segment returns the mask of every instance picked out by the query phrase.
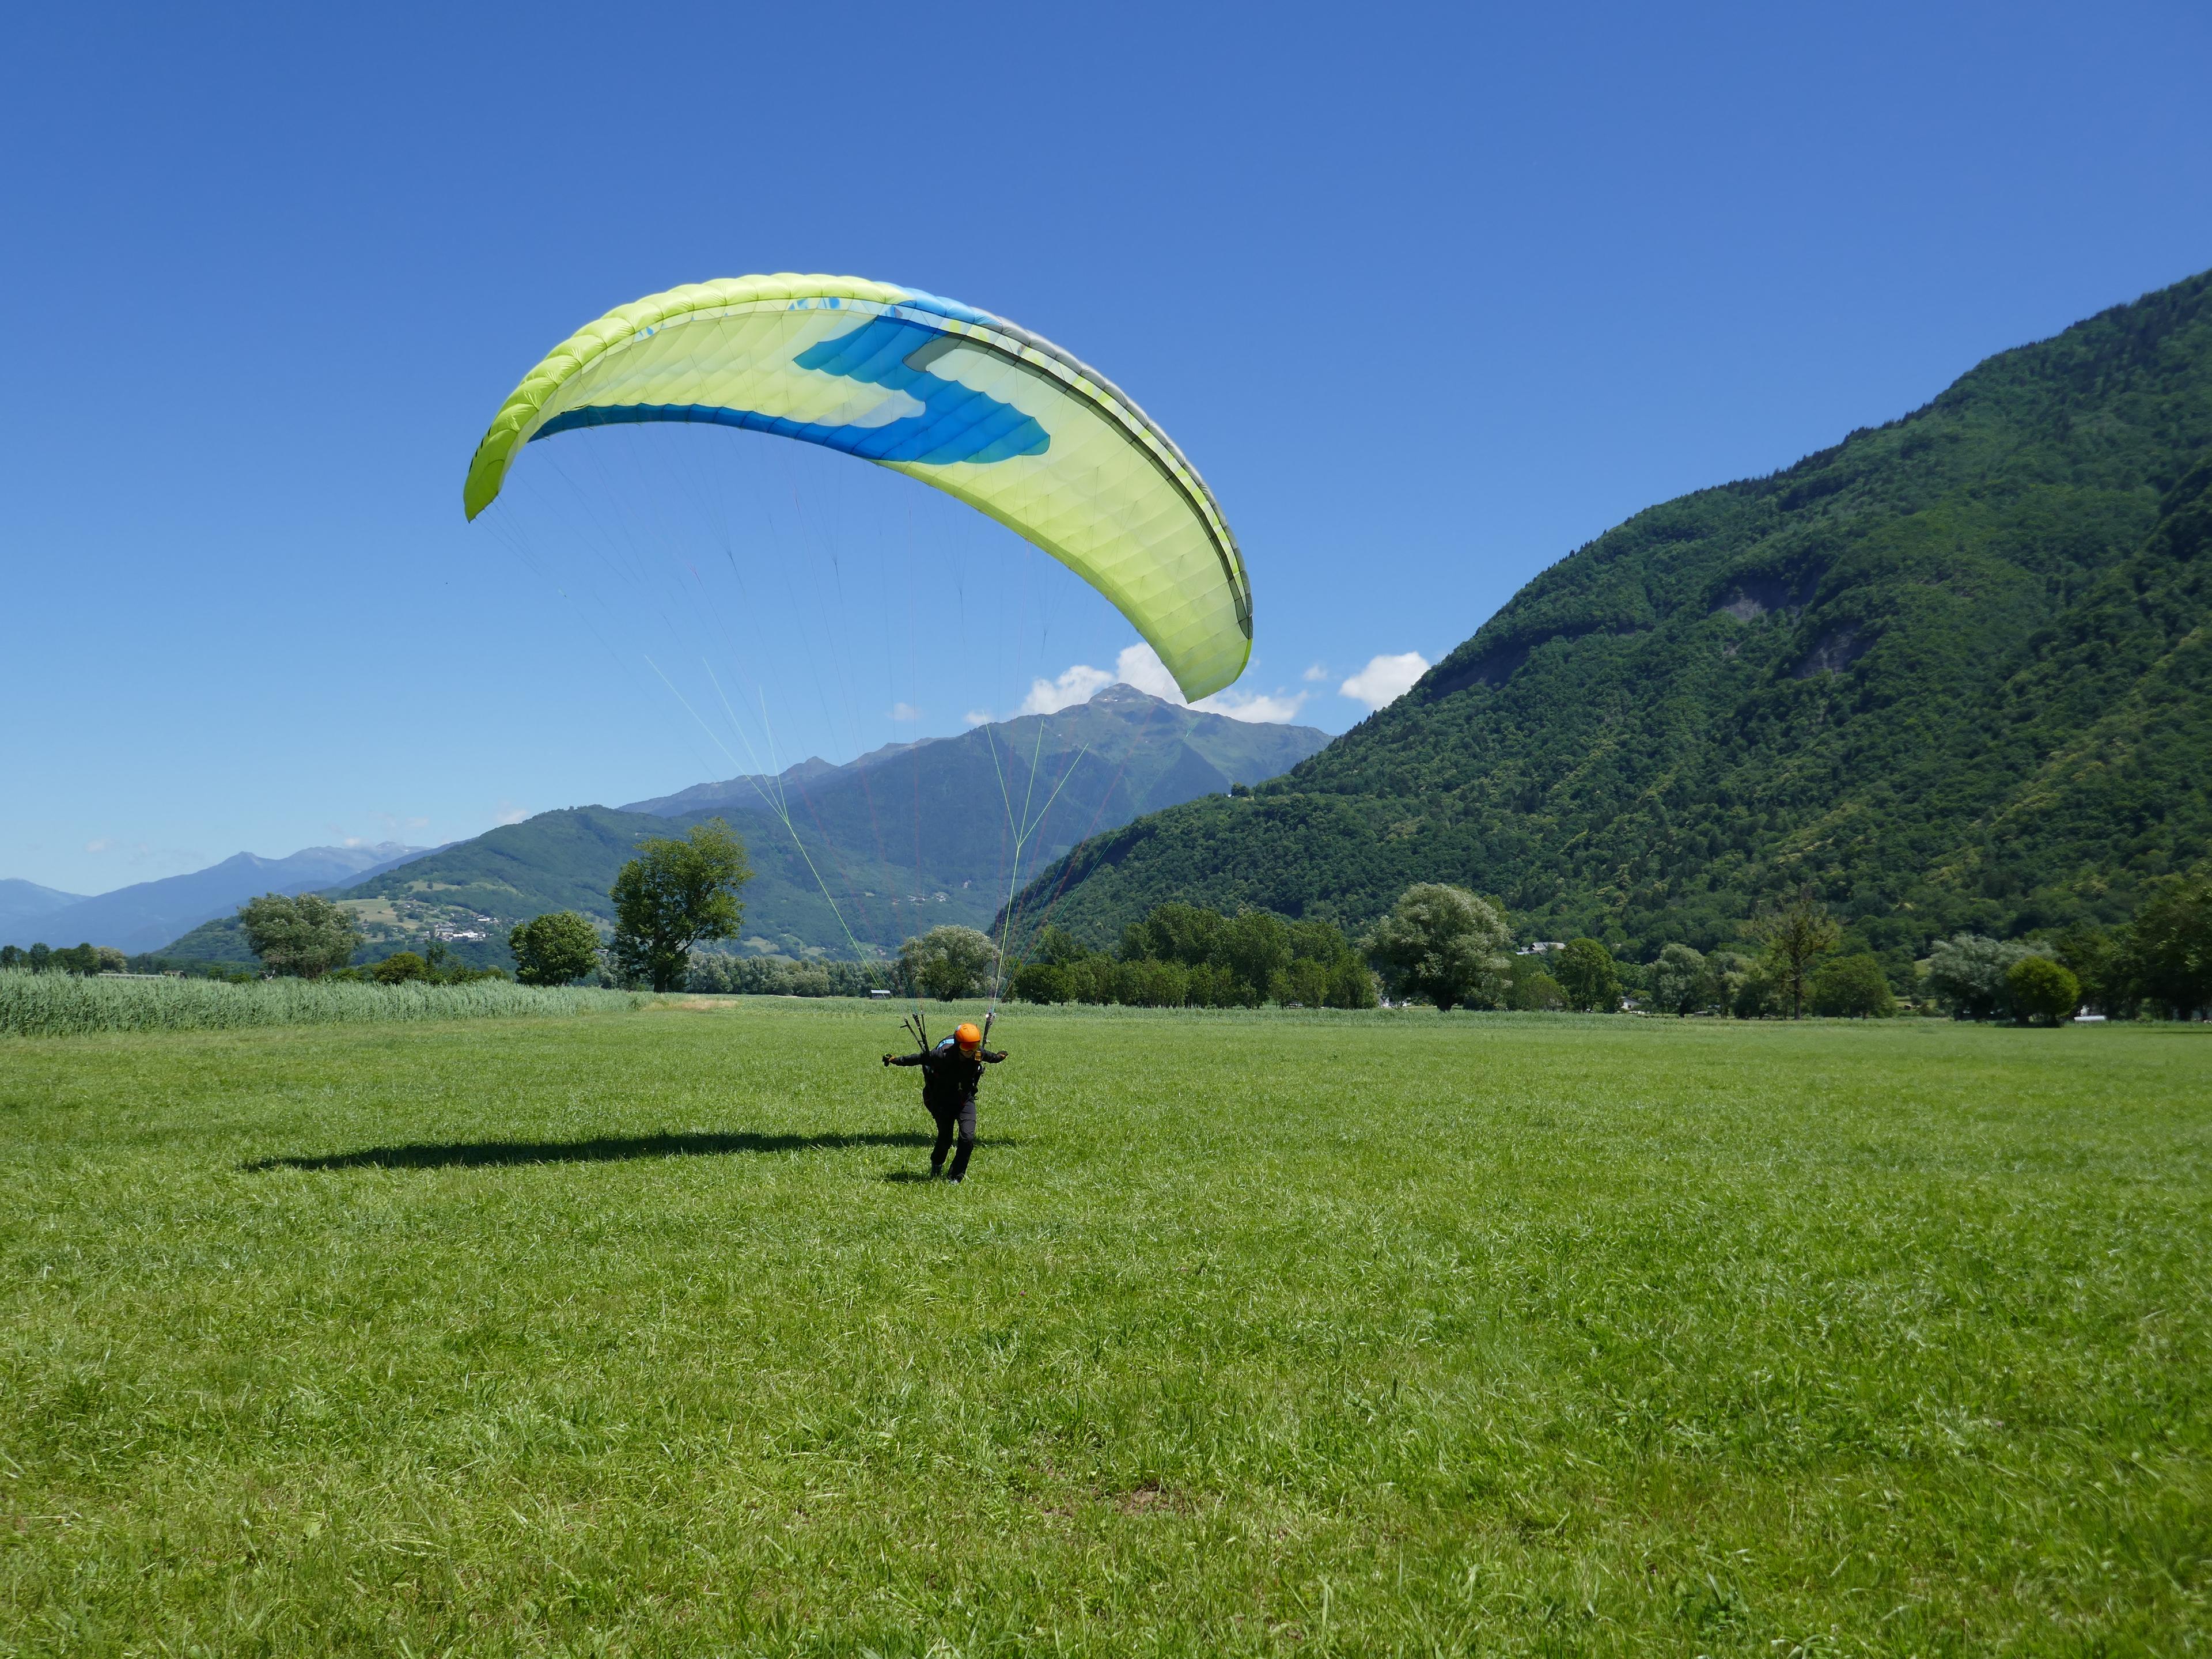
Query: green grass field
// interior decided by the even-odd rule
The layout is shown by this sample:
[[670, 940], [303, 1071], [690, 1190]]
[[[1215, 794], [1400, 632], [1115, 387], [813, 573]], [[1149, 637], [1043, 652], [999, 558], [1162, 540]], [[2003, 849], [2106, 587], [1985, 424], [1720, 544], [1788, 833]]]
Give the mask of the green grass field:
[[930, 1186], [914, 1074], [878, 1068], [896, 1019], [880, 1006], [758, 1001], [631, 1016], [0, 1041], [0, 1653], [2181, 1653], [2212, 1649], [2212, 1032], [2167, 1027], [2019, 1031], [1926, 1022], [1797, 1026], [1554, 1018], [1014, 1012], [966, 1187]]

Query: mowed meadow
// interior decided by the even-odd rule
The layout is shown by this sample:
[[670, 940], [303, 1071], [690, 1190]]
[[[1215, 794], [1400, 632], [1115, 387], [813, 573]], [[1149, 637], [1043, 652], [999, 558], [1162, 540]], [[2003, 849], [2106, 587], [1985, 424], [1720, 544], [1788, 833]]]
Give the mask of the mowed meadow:
[[0, 1039], [0, 1652], [34, 1654], [2191, 1653], [2212, 1646], [2210, 1031], [2180, 1027], [1992, 1029], [1929, 1022], [1807, 1025], [1420, 1013], [1211, 1015], [1015, 1010], [966, 1187], [930, 1185], [915, 1073], [881, 1070], [896, 1015], [881, 1006], [744, 1000], [579, 1018]]

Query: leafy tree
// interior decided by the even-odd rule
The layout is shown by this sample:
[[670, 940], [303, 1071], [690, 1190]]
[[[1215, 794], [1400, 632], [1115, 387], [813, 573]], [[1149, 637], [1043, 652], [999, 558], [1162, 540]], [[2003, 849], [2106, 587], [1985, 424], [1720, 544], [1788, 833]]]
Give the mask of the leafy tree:
[[1114, 1000], [1127, 1006], [1164, 1007], [1182, 1006], [1188, 1001], [1190, 970], [1180, 963], [1152, 959], [1121, 963], [1114, 974]]
[[1304, 1006], [1353, 1009], [1375, 1007], [1377, 999], [1373, 975], [1342, 930], [1331, 921], [1310, 918], [1289, 924], [1286, 930], [1291, 956], [1288, 969], [1279, 971], [1270, 981], [1269, 994], [1279, 1002], [1295, 1001]]
[[1565, 992], [1544, 967], [1542, 957], [1534, 952], [1514, 955], [1510, 959], [1505, 1006], [1515, 1012], [1558, 1012], [1567, 1006]]
[[1058, 967], [1080, 961], [1090, 954], [1065, 927], [1048, 924], [1039, 935], [1035, 959]]
[[1831, 1018], [1887, 1018], [1896, 1013], [1896, 1000], [1880, 961], [1868, 951], [1833, 958], [1821, 965], [1814, 975], [1809, 986], [1810, 1006], [1814, 1014]]
[[1119, 959], [1085, 949], [1064, 927], [1046, 927], [1038, 936], [1035, 959], [1015, 970], [1010, 993], [1024, 1000], [1100, 1002], [1210, 1007], [1255, 1007], [1271, 998], [1285, 1005], [1364, 1008], [1376, 1006], [1374, 977], [1340, 928], [1323, 920], [1288, 922], [1270, 914], [1247, 909], [1231, 918], [1200, 907], [1171, 902], [1123, 927]]
[[1705, 959], [1706, 982], [1704, 992], [1705, 1003], [1723, 1016], [1735, 1013], [1738, 997], [1755, 971], [1755, 963], [1740, 952], [1723, 949], [1707, 953]]
[[345, 965], [363, 942], [354, 917], [328, 900], [314, 894], [289, 896], [270, 893], [250, 901], [237, 912], [250, 949], [267, 969], [276, 975], [314, 979]]
[[511, 929], [508, 947], [517, 963], [517, 979], [525, 985], [562, 986], [591, 974], [599, 965], [600, 942], [592, 922], [574, 910], [543, 914]]
[[1241, 984], [1251, 988], [1259, 999], [1267, 995], [1276, 975], [1290, 966], [1293, 954], [1291, 930], [1282, 918], [1263, 910], [1248, 909], [1224, 921], [1215, 965], [1226, 967]]
[[1365, 963], [1354, 957], [1346, 957], [1331, 967], [1327, 1006], [1344, 1009], [1371, 1009], [1377, 1005], [1378, 994], [1374, 975]]
[[1815, 961], [1835, 945], [1841, 933], [1838, 926], [1808, 885], [1800, 889], [1789, 902], [1755, 917], [1750, 929], [1763, 945], [1771, 976], [1793, 1018], [1802, 1018], [1809, 976]]
[[52, 955], [52, 947], [42, 942], [35, 942], [27, 950], [25, 960], [31, 972], [37, 973], [45, 972]]
[[1653, 1002], [1656, 1012], [1686, 1016], [1709, 1006], [1710, 975], [1705, 955], [1679, 941], [1664, 945], [1650, 975]]
[[1316, 1007], [1327, 1006], [1329, 991], [1329, 972], [1327, 963], [1310, 958], [1294, 960], [1288, 968], [1277, 975], [1273, 987], [1274, 1000], [1285, 1006]]
[[1570, 1008], [1582, 1012], [1614, 1012], [1620, 1008], [1623, 993], [1617, 966], [1607, 947], [1592, 938], [1572, 939], [1556, 956], [1552, 972], [1564, 991]]
[[1433, 1002], [1441, 1011], [1456, 1006], [1497, 1007], [1503, 1002], [1510, 973], [1510, 931], [1497, 908], [1466, 889], [1441, 884], [1418, 884], [1406, 890], [1366, 939], [1365, 952], [1397, 993]]
[[2059, 963], [2042, 956], [2030, 954], [2014, 962], [2006, 972], [2008, 999], [2014, 1018], [2023, 1023], [2057, 1025], [2070, 1016], [2079, 1006], [2080, 985], [2075, 975]]
[[1129, 923], [1122, 931], [1119, 955], [1125, 963], [1148, 960], [1173, 961], [1196, 966], [1222, 958], [1225, 919], [1216, 911], [1178, 902], [1157, 906], [1140, 920]]
[[2172, 1018], [2186, 1018], [2212, 1003], [2212, 879], [2200, 878], [2167, 887], [2143, 905], [2130, 925], [2125, 953], [2128, 977], [2140, 995], [2164, 1005]]
[[[1268, 999], [1305, 1006], [1373, 1006], [1373, 979], [1339, 927], [1318, 919], [1289, 923], [1273, 914], [1248, 908], [1233, 916], [1178, 902], [1160, 905], [1123, 928], [1120, 953], [1122, 963], [1168, 963], [1184, 968], [1184, 996], [1192, 1006], [1255, 1006]], [[1115, 976], [1115, 985], [1152, 987], [1142, 994], [1152, 999], [1164, 981], [1140, 975]], [[1073, 941], [1057, 928], [1049, 930], [1061, 966], [1073, 963]]]
[[47, 969], [83, 977], [96, 976], [104, 972], [125, 970], [128, 960], [124, 952], [112, 947], [95, 946], [87, 942], [73, 947], [54, 949], [47, 958]]
[[22, 967], [27, 960], [22, 948], [11, 945], [0, 945], [0, 970], [16, 969]]
[[944, 1000], [986, 994], [997, 967], [997, 950], [988, 937], [973, 927], [945, 924], [903, 943], [897, 960], [902, 980], [922, 994]]
[[1009, 993], [1015, 1000], [1038, 1004], [1059, 1004], [1072, 1000], [1069, 976], [1063, 966], [1053, 962], [1035, 960], [1023, 964], [1012, 976]]
[[1978, 1020], [1990, 1019], [2008, 1007], [2008, 973], [2014, 964], [2030, 954], [2025, 945], [1964, 933], [1936, 944], [1926, 972], [1930, 990], [1957, 1016]]
[[2112, 933], [2095, 922], [2081, 922], [2060, 930], [2050, 943], [2052, 957], [2075, 975], [2082, 1000], [2107, 1014], [2133, 1012], [2122, 1005], [2127, 1000], [2124, 968]]
[[378, 984], [392, 985], [410, 982], [428, 981], [431, 976], [431, 969], [423, 957], [413, 951], [399, 951], [374, 964], [370, 970], [371, 976]]
[[1738, 1018], [1764, 1018], [1782, 1013], [1785, 1007], [1784, 995], [1770, 963], [1764, 957], [1751, 960], [1747, 967], [1736, 977], [1734, 993], [1729, 1004], [1730, 1012]]
[[738, 896], [752, 874], [743, 842], [720, 817], [695, 825], [685, 838], [647, 837], [640, 843], [639, 853], [623, 866], [611, 890], [617, 921], [611, 951], [618, 972], [647, 981], [657, 993], [677, 989], [684, 980], [693, 945], [736, 935], [744, 914]]

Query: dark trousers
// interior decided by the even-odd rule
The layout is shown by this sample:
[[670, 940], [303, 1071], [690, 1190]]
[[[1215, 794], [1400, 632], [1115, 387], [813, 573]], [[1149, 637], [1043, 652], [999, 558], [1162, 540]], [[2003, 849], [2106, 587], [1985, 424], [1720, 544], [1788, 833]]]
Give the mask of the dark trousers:
[[927, 1103], [939, 1130], [930, 1161], [933, 1176], [942, 1168], [948, 1148], [953, 1145], [957, 1133], [957, 1150], [950, 1172], [950, 1179], [962, 1181], [975, 1142], [977, 1112], [977, 1099], [973, 1094], [957, 1103], [943, 1105]]

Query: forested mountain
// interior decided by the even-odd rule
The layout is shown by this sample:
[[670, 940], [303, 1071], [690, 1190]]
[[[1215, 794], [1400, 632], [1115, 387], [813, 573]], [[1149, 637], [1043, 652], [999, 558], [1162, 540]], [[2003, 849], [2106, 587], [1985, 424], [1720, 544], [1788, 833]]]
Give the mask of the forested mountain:
[[[514, 922], [549, 910], [574, 909], [612, 923], [608, 888], [643, 836], [678, 834], [705, 817], [723, 817], [744, 839], [757, 874], [746, 890], [745, 948], [756, 953], [842, 957], [895, 950], [904, 937], [945, 921], [986, 927], [1008, 889], [1017, 826], [1023, 831], [1022, 869], [1036, 868], [1097, 829], [1117, 826], [1141, 811], [1269, 778], [1329, 740], [1316, 728], [1246, 723], [1174, 705], [1117, 684], [1076, 708], [979, 727], [956, 737], [887, 748], [841, 767], [811, 759], [772, 779], [729, 779], [617, 811], [596, 806], [549, 812], [443, 849], [337, 893], [379, 945], [446, 934], [463, 958], [505, 963], [504, 934]], [[179, 940], [163, 953], [181, 959], [249, 960], [236, 923], [225, 917]], [[780, 800], [790, 826], [763, 799]]]
[[2202, 862], [2212, 848], [2212, 649], [2207, 547], [2212, 520], [2212, 273], [1984, 362], [1925, 407], [1765, 477], [1698, 492], [1641, 513], [1541, 574], [1404, 697], [1251, 798], [1206, 799], [1139, 820], [1042, 874], [1024, 904], [1098, 943], [1164, 899], [1366, 923], [1413, 880], [1462, 882], [1504, 902], [1526, 935], [1593, 934], [1642, 954], [1676, 938], [1703, 947], [1726, 940], [1760, 898], [1813, 882], [1876, 949], [1905, 949], [1961, 927], [1999, 934], [2127, 914], [2148, 880]]

